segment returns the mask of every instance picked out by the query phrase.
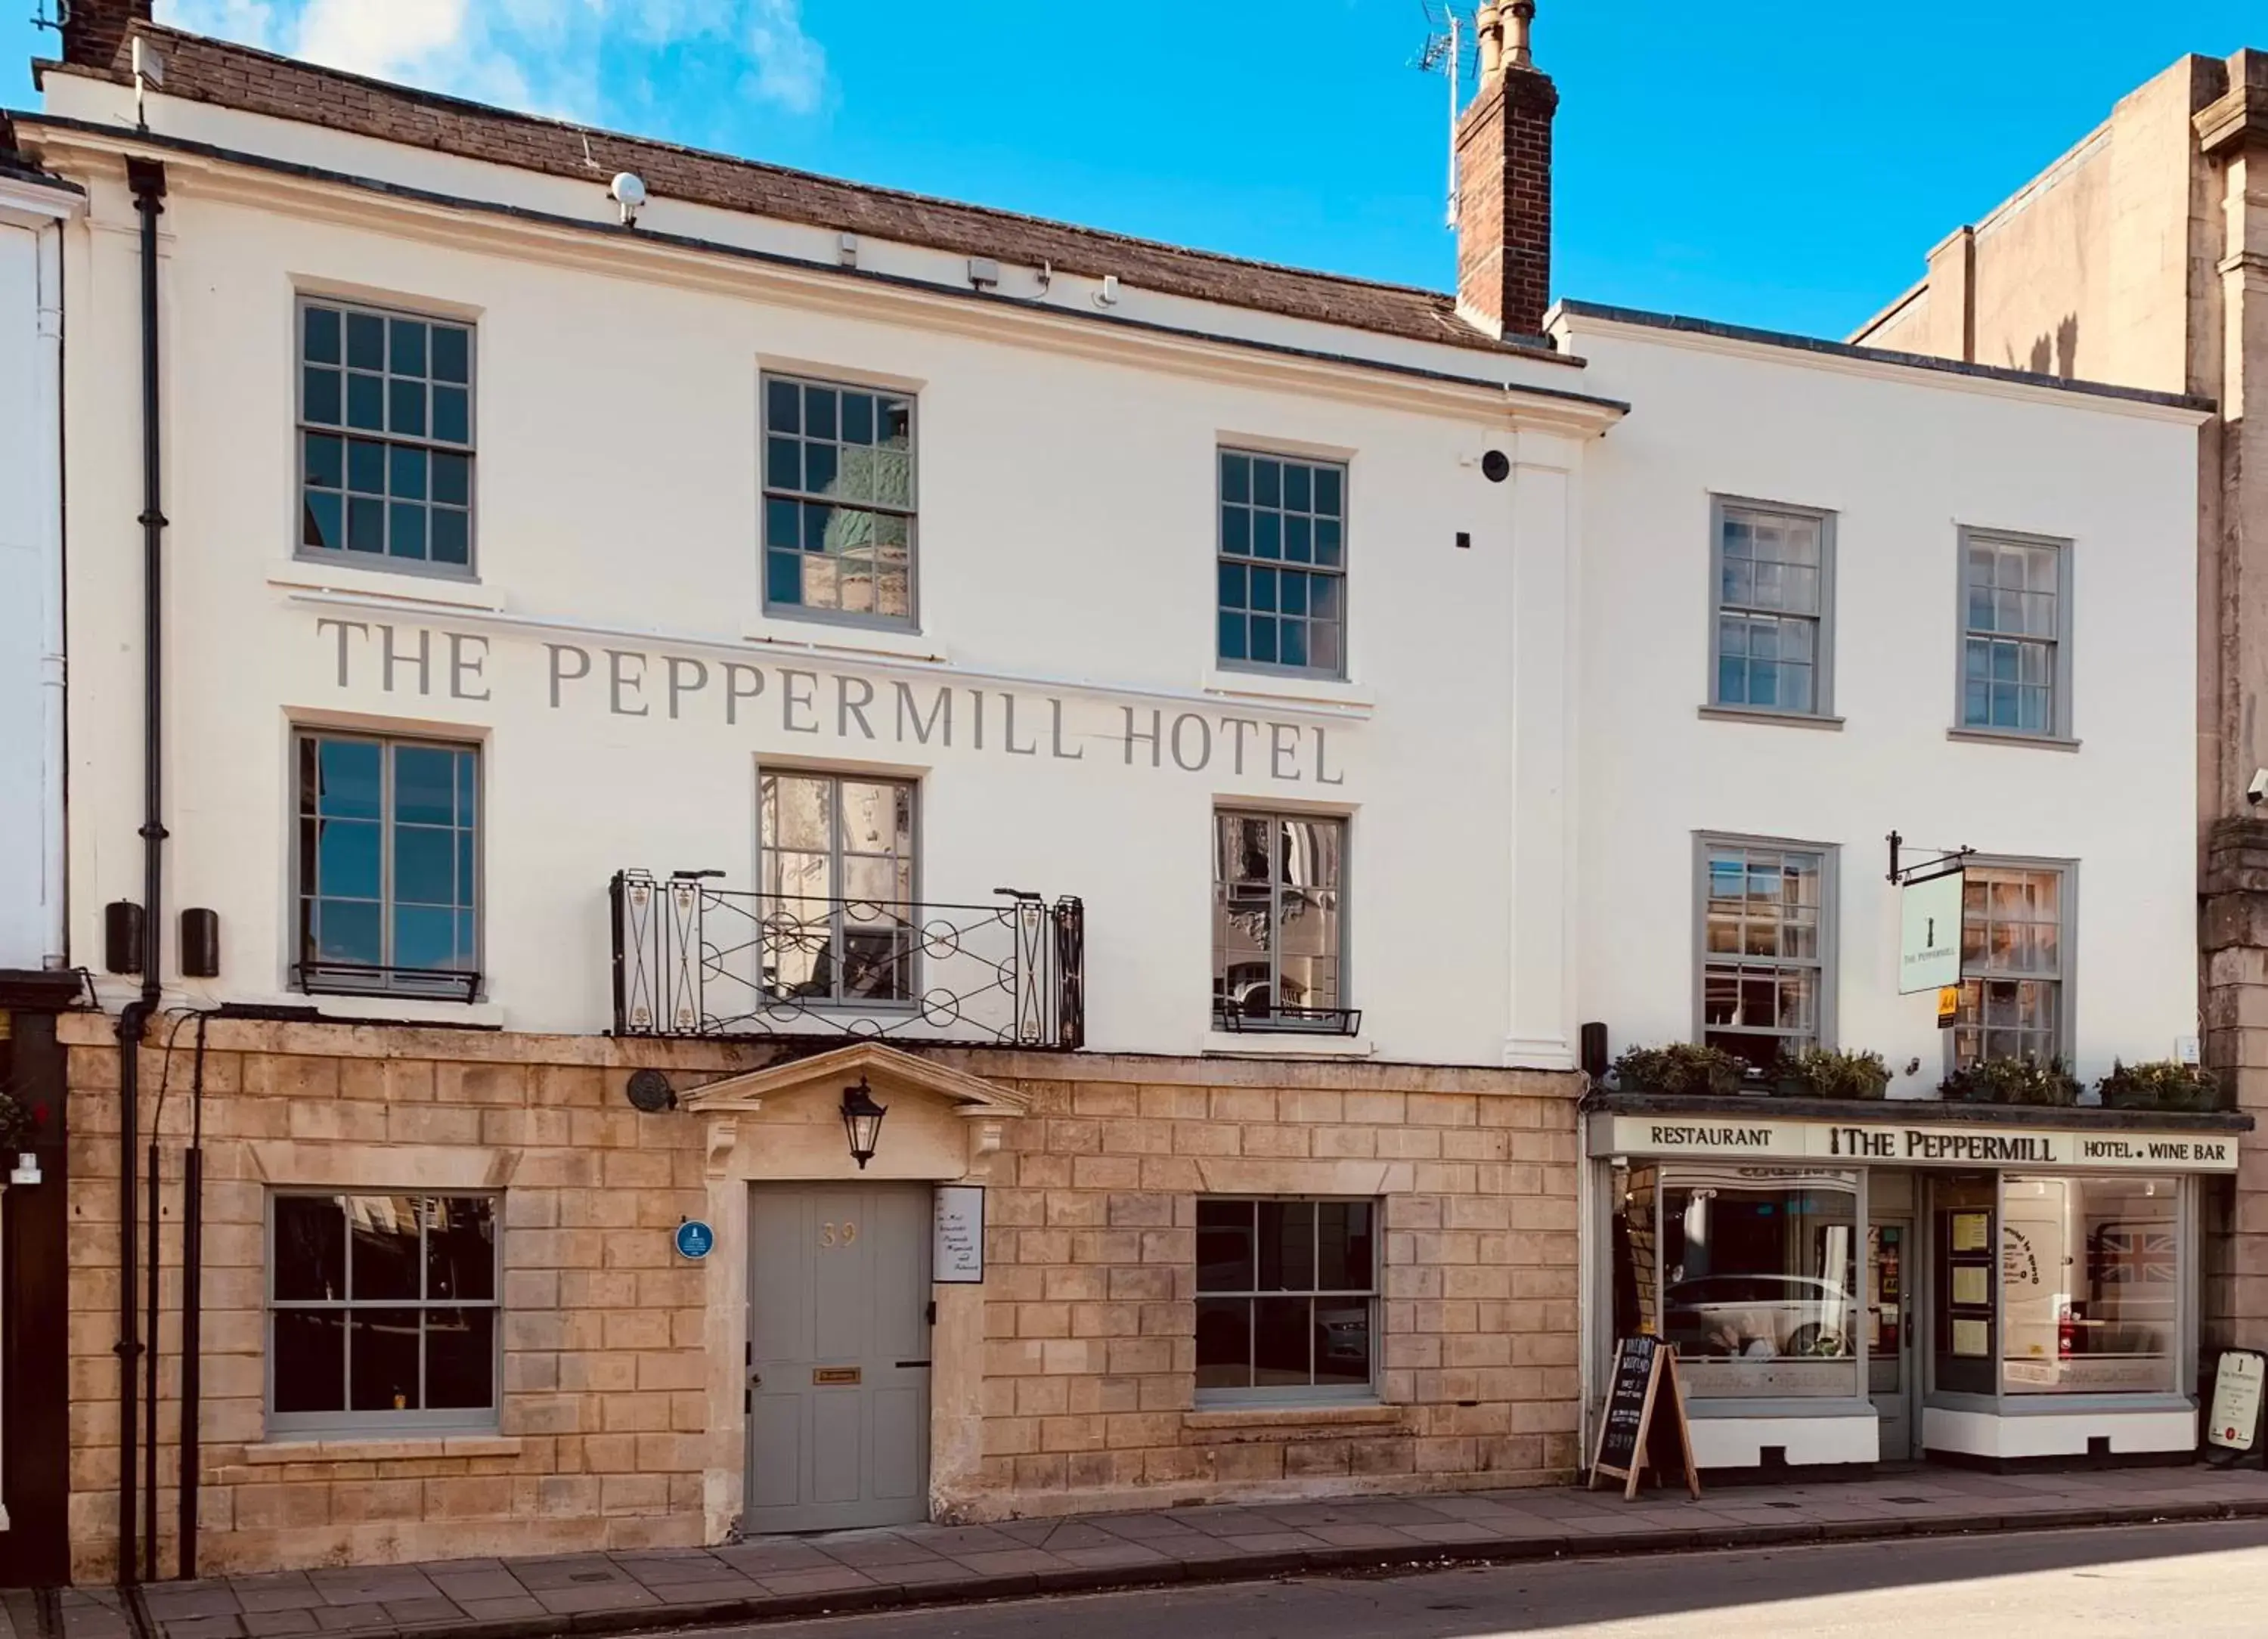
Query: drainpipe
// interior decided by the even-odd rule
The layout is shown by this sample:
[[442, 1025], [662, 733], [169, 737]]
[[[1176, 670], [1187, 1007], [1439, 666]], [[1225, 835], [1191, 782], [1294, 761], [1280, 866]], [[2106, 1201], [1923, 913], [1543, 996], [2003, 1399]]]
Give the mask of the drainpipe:
[[129, 1585], [137, 1579], [137, 1447], [136, 1372], [143, 1349], [136, 1308], [138, 1214], [136, 1204], [139, 1045], [160, 1000], [163, 842], [162, 807], [162, 541], [166, 522], [161, 510], [158, 222], [166, 190], [165, 167], [156, 161], [129, 159], [129, 180], [140, 221], [144, 501], [140, 521], [144, 533], [144, 780], [143, 926], [140, 993], [120, 1015], [120, 1254], [119, 1419], [118, 1575]]
[[201, 1391], [202, 1133], [208, 1015], [198, 1018], [192, 1086], [192, 1133], [184, 1158], [182, 1277], [181, 1287], [178, 1576], [186, 1581], [196, 1577]]
[[41, 966], [57, 972], [68, 966], [67, 857], [65, 793], [67, 778], [64, 573], [63, 430], [61, 388], [64, 355], [63, 287], [64, 235], [60, 223], [40, 232], [37, 254], [37, 321], [41, 347], [48, 353], [42, 379], [51, 397], [43, 418], [48, 445], [42, 452], [44, 467], [55, 476], [55, 499], [41, 549], [49, 559], [44, 573], [40, 675], [41, 692], [41, 763], [47, 785], [44, 803], [41, 878], [44, 906]]

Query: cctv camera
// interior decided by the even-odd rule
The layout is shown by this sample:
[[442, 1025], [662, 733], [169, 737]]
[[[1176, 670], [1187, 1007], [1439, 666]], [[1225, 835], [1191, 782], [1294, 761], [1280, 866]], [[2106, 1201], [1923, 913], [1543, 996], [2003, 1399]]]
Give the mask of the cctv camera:
[[2257, 769], [2246, 790], [2247, 804], [2257, 806], [2268, 798], [2268, 768]]

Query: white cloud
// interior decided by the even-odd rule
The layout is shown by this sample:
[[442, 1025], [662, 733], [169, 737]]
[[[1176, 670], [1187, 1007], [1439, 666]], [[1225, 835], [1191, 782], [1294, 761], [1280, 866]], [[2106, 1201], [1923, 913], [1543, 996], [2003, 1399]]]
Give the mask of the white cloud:
[[741, 93], [796, 115], [811, 114], [823, 105], [828, 86], [825, 53], [803, 28], [799, 0], [157, 0], [158, 18], [180, 27], [291, 54], [335, 68], [541, 113], [601, 121], [611, 106], [672, 105], [668, 88], [649, 85], [649, 54], [694, 46], [713, 62], [718, 53], [738, 60]]

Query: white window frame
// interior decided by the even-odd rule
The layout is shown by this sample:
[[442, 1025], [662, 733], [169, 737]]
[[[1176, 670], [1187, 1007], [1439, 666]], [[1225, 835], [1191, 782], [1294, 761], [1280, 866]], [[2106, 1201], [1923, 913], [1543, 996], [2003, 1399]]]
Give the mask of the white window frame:
[[[2068, 1070], [2075, 1057], [2076, 929], [2080, 873], [2077, 860], [1977, 854], [1962, 861], [1964, 873], [1996, 870], [2058, 875], [2058, 965], [2055, 980], [2058, 1003], [2056, 1059]], [[1948, 1077], [1959, 1068], [1956, 1052], [1957, 1025], [1941, 1028], [1943, 1070]], [[1964, 959], [1960, 978], [1964, 987], [1971, 974]], [[1962, 937], [1965, 945], [1966, 924], [1964, 906]]]
[[[2073, 541], [2066, 538], [1962, 525], [1956, 531], [1953, 721], [1949, 738], [2053, 746], [2065, 749], [2075, 748], [2073, 705]], [[2054, 550], [2057, 557], [2057, 619], [2050, 676], [2051, 709], [2049, 727], [2041, 731], [1968, 724], [1965, 714], [1966, 651], [1971, 632], [1968, 615], [1970, 585], [1970, 554], [1972, 544], [2000, 544]]]
[[[921, 628], [921, 507], [920, 460], [923, 438], [920, 396], [913, 388], [788, 369], [764, 369], [758, 371], [756, 462], [757, 511], [755, 548], [760, 606], [767, 619], [813, 622], [873, 630], [917, 634]], [[770, 389], [774, 383], [901, 400], [907, 405], [909, 504], [904, 510], [873, 503], [836, 502], [805, 489], [774, 489], [770, 477], [769, 443], [771, 434]], [[859, 611], [774, 600], [770, 584], [771, 548], [767, 534], [768, 503], [774, 498], [903, 518], [906, 525], [906, 613], [902, 617], [875, 611]], [[799, 430], [793, 436], [800, 445], [806, 436]]]
[[[504, 1196], [499, 1190], [408, 1187], [269, 1187], [263, 1204], [262, 1316], [263, 1411], [266, 1430], [272, 1436], [335, 1434], [383, 1438], [426, 1431], [490, 1432], [501, 1427], [504, 1323]], [[336, 1199], [358, 1195], [438, 1197], [486, 1200], [492, 1208], [494, 1266], [491, 1298], [482, 1300], [432, 1300], [423, 1296], [414, 1300], [278, 1300], [275, 1294], [276, 1269], [276, 1202], [284, 1198]], [[276, 1318], [280, 1311], [483, 1308], [494, 1312], [490, 1405], [486, 1407], [394, 1412], [362, 1410], [282, 1413], [276, 1411]], [[352, 1254], [350, 1238], [345, 1251], [350, 1285]], [[350, 1372], [351, 1341], [344, 1364]]]
[[[1837, 512], [1828, 509], [1713, 492], [1710, 497], [1709, 575], [1707, 587], [1707, 663], [1704, 711], [1710, 715], [1816, 726], [1840, 725], [1834, 707]], [[1818, 596], [1813, 666], [1813, 702], [1808, 709], [1724, 700], [1720, 692], [1721, 621], [1727, 606], [1723, 602], [1724, 543], [1727, 521], [1735, 513], [1757, 514], [1813, 521], [1818, 526], [1820, 552]]]
[[[1704, 1042], [1708, 1032], [1706, 1015], [1707, 970], [1712, 962], [1708, 944], [1709, 862], [1712, 850], [1727, 848], [1815, 856], [1819, 859], [1820, 917], [1818, 938], [1815, 1046], [1833, 1051], [1837, 1044], [1836, 998], [1839, 981], [1839, 892], [1840, 849], [1837, 844], [1728, 832], [1705, 831], [1694, 833], [1692, 894], [1694, 963], [1691, 983], [1692, 1041]], [[1779, 958], [1755, 959], [1741, 957], [1738, 964], [1778, 967], [1805, 965]]]

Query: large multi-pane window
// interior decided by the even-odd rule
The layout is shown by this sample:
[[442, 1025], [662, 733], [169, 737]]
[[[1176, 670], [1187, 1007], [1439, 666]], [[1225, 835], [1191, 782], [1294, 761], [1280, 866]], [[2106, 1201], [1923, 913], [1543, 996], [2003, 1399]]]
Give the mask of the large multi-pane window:
[[473, 415], [471, 326], [311, 298], [299, 306], [299, 430], [302, 502], [299, 548], [304, 553], [468, 574], [472, 562]]
[[1714, 505], [1712, 671], [1710, 701], [1714, 707], [1803, 716], [1824, 716], [1831, 710], [1832, 515], [1816, 511], [1720, 499]]
[[482, 1427], [496, 1419], [498, 1292], [497, 1202], [492, 1195], [397, 1194], [278, 1193], [270, 1195], [268, 1262], [269, 1425], [271, 1431]]
[[1223, 811], [1215, 815], [1213, 1004], [1217, 1019], [1226, 1026], [1246, 1029], [1346, 1029], [1351, 1021], [1346, 1008], [1343, 929], [1344, 820], [1314, 816]]
[[765, 606], [776, 612], [819, 614], [876, 624], [910, 626], [914, 620], [914, 404], [908, 394], [766, 374], [762, 382], [763, 409], [762, 547]]
[[2056, 738], [2069, 732], [2066, 694], [2067, 548], [2061, 543], [1965, 532], [1962, 540], [1962, 625], [1960, 724], [1963, 729]]
[[1225, 666], [1274, 669], [1334, 678], [1344, 676], [1345, 606], [1345, 467], [1227, 449], [1219, 452], [1219, 529], [1218, 561], [1218, 654]]
[[1966, 868], [1963, 893], [1962, 984], [1952, 1039], [1954, 1066], [1965, 1069], [1986, 1059], [2014, 1059], [2047, 1062], [2062, 1057], [2066, 1035], [2064, 997], [2068, 896], [2065, 869], [2053, 866], [1997, 866], [1971, 864]]
[[1633, 1161], [1613, 1172], [1615, 1327], [1655, 1333], [1675, 1351], [1686, 1393], [1697, 1398], [1852, 1397], [1859, 1393], [1858, 1174], [1826, 1167], [1711, 1166]]
[[1830, 850], [1742, 839], [1704, 838], [1700, 846], [1701, 883], [1700, 1039], [1767, 1070], [1783, 1053], [1821, 1045], [1824, 1040], [1833, 936]]
[[476, 747], [328, 731], [301, 731], [297, 737], [297, 982], [308, 991], [423, 993], [471, 1000], [478, 985], [479, 761]]
[[1366, 1397], [1372, 1388], [1379, 1206], [1369, 1200], [1201, 1199], [1197, 1202], [1196, 1388], [1201, 1401]]
[[915, 965], [922, 932], [915, 898], [915, 786], [909, 782], [792, 772], [764, 772], [759, 778], [759, 913], [762, 989], [771, 996], [821, 1004], [911, 1003], [918, 993]]

